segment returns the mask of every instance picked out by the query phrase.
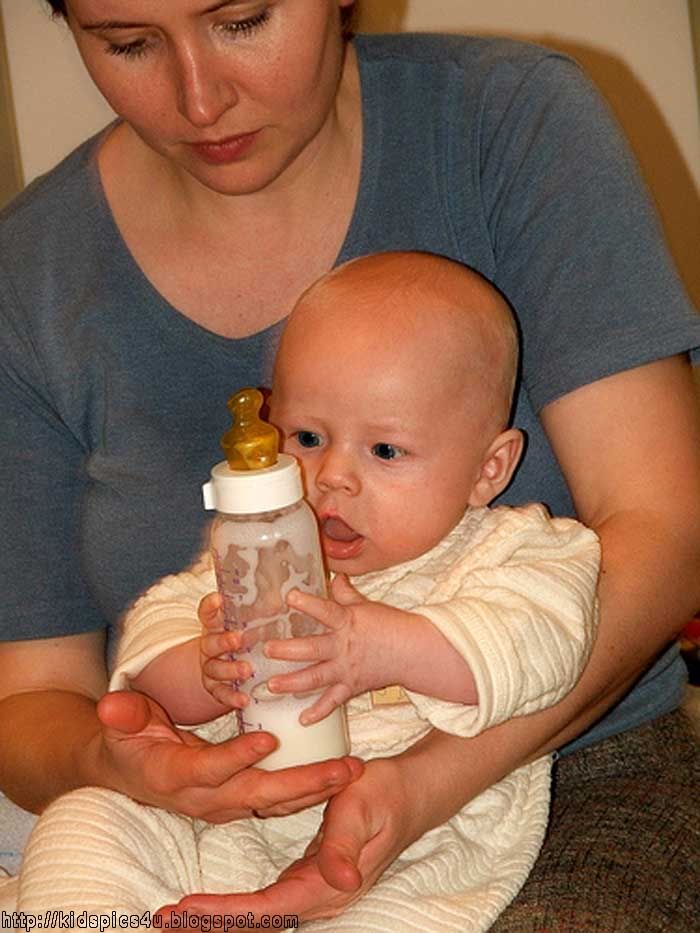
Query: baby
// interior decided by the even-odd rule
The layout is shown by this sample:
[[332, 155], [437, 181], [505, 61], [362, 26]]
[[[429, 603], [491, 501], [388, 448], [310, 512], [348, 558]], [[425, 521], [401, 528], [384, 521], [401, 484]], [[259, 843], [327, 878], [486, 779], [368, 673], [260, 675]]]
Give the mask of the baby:
[[[335, 574], [329, 600], [294, 591], [287, 602], [323, 623], [326, 634], [266, 644], [269, 657], [309, 662], [306, 668], [268, 680], [271, 692], [317, 691], [302, 721], [315, 722], [346, 701], [353, 754], [368, 759], [400, 754], [434, 727], [463, 737], [554, 703], [570, 691], [584, 667], [595, 631], [599, 550], [596, 535], [569, 519], [551, 519], [543, 507], [486, 508], [509, 483], [522, 450], [522, 434], [508, 426], [517, 366], [517, 332], [507, 303], [483, 278], [454, 262], [422, 253], [388, 253], [354, 260], [320, 280], [298, 302], [282, 338], [273, 379], [270, 420], [281, 430], [284, 449], [300, 459], [308, 498], [317, 516], [328, 569]], [[35, 878], [53, 877], [47, 905], [135, 913], [156, 908], [194, 892], [252, 891], [270, 885], [286, 865], [301, 857], [323, 818], [320, 805], [287, 817], [209, 825], [137, 804], [113, 792], [89, 789], [90, 823], [78, 821], [69, 840], [60, 840], [72, 817], [84, 812], [83, 790], [69, 795], [45, 813], [26, 856]], [[522, 885], [536, 857], [546, 827], [550, 763], [546, 757], [517, 770], [404, 851], [367, 894], [338, 918], [310, 923], [313, 930], [485, 930]], [[229, 659], [239, 635], [223, 631], [218, 597], [209, 595], [196, 613], [201, 600], [216, 587], [211, 562], [207, 555], [191, 570], [157, 583], [132, 609], [125, 622], [111, 687], [139, 689], [155, 697], [178, 723], [205, 724], [196, 731], [210, 739], [231, 733], [234, 707], [247, 702], [232, 684], [250, 675], [247, 661]], [[25, 884], [25, 909], [41, 909], [38, 903]], [[195, 909], [197, 897], [182, 904]]]
[[[507, 486], [522, 451], [522, 434], [507, 427], [517, 364], [517, 335], [509, 309], [494, 289], [474, 274], [435, 257], [386, 255], [353, 263], [322, 280], [298, 304], [285, 331], [275, 369], [270, 418], [284, 437], [284, 449], [301, 461], [307, 496], [318, 518], [327, 568], [335, 574], [331, 600], [319, 600], [297, 592], [290, 597], [289, 604], [329, 627], [328, 637], [267, 643], [266, 655], [280, 659], [318, 662], [301, 673], [273, 678], [267, 685], [272, 692], [299, 692], [327, 688], [301, 721], [316, 722], [351, 697], [392, 684], [440, 699], [473, 705], [477, 703], [476, 675], [439, 621], [359, 597], [346, 578], [384, 570], [428, 554], [461, 520], [467, 507], [483, 507]], [[230, 685], [233, 678], [248, 674], [247, 664], [221, 664], [222, 647], [235, 651], [238, 636], [203, 639], [203, 684], [225, 705], [244, 705], [247, 699]], [[471, 291], [470, 321], [465, 323], [466, 287]]]

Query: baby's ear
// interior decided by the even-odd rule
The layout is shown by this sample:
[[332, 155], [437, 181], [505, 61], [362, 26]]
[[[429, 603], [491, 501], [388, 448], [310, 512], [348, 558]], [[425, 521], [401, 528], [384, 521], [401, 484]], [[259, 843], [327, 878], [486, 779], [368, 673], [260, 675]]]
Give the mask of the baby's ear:
[[469, 500], [469, 505], [473, 507], [482, 507], [487, 505], [508, 486], [522, 454], [524, 441], [522, 433], [516, 429], [508, 429], [498, 435], [489, 447], [483, 459], [479, 476], [472, 489]]

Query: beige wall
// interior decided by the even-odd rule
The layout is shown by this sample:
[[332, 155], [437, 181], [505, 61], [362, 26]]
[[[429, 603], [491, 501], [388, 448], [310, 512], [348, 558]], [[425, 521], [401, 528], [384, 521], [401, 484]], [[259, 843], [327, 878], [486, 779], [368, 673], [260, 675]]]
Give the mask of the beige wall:
[[9, 71], [7, 61], [2, 14], [0, 9], [0, 207], [20, 190], [23, 182], [14, 114], [13, 99], [11, 92]]
[[48, 169], [80, 142], [110, 119], [112, 113], [86, 75], [69, 33], [62, 23], [53, 22], [48, 12], [49, 7], [40, 0], [0, 0], [4, 21], [21, 157], [25, 178], [27, 182]]
[[[359, 26], [368, 30], [413, 29], [507, 34], [549, 44], [578, 58], [596, 81], [617, 114], [639, 158], [661, 213], [673, 253], [695, 300], [700, 305], [700, 263], [697, 256], [700, 237], [700, 121], [687, 0], [364, 0]], [[41, 0], [0, 0], [4, 17], [23, 169], [27, 180], [46, 170], [83, 138], [107, 122], [112, 114], [88, 81], [64, 27], [51, 21]]]

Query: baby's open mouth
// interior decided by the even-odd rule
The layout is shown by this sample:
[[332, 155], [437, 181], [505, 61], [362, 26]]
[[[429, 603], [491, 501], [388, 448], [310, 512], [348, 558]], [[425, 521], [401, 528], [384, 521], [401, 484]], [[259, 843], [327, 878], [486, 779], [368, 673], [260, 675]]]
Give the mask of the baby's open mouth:
[[334, 541], [343, 542], [350, 542], [361, 536], [357, 532], [341, 519], [337, 517], [328, 517], [323, 521], [322, 526], [323, 534], [327, 537]]
[[329, 516], [321, 522], [322, 544], [326, 557], [332, 560], [344, 560], [355, 557], [361, 551], [364, 541], [364, 536], [350, 527], [347, 523], [337, 516]]

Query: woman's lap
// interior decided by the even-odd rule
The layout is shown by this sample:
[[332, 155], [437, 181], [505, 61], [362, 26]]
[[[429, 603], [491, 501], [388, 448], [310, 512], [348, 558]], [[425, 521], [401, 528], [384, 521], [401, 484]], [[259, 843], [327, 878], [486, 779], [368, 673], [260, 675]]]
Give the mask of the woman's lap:
[[581, 930], [627, 933], [700, 930], [700, 821], [696, 804], [700, 779], [700, 744], [686, 715], [679, 711], [559, 760], [555, 766], [550, 824], [541, 854], [522, 891], [492, 927], [493, 933], [553, 933]]

